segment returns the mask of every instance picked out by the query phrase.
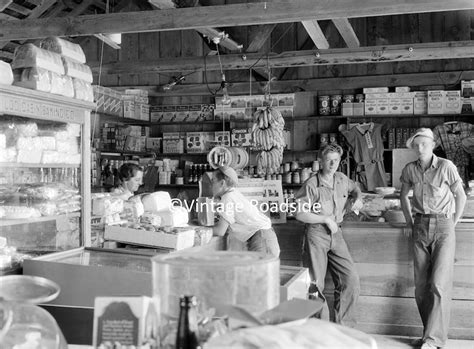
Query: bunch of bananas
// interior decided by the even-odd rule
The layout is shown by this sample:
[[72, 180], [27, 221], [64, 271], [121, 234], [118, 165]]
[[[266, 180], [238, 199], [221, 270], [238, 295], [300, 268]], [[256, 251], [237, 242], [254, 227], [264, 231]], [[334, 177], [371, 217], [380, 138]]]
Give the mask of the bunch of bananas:
[[257, 156], [257, 173], [261, 175], [268, 174], [272, 174], [277, 173], [280, 167], [283, 157], [283, 147], [273, 147], [270, 151], [262, 150]]
[[283, 159], [283, 151], [285, 144], [283, 133], [285, 122], [280, 112], [272, 107], [265, 107], [267, 108], [257, 110], [254, 114], [254, 123], [252, 129], [252, 133], [253, 141], [256, 147], [263, 150], [257, 155], [257, 171], [260, 175], [276, 173]]

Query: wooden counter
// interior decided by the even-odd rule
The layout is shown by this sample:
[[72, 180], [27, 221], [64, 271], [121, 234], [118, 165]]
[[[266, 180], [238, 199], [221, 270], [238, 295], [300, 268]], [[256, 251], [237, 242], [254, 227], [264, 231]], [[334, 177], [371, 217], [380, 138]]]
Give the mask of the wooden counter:
[[[420, 336], [422, 328], [414, 297], [412, 254], [408, 239], [403, 236], [403, 226], [386, 223], [354, 222], [343, 223], [344, 236], [360, 276], [361, 292], [355, 318], [357, 328], [368, 333], [413, 336]], [[474, 223], [459, 223], [456, 229], [456, 246], [452, 309], [449, 338], [474, 339]], [[291, 221], [284, 225], [274, 225], [280, 243], [282, 264], [301, 265], [301, 245], [305, 226], [301, 222]], [[330, 303], [332, 301], [333, 287], [332, 280], [327, 275], [325, 293]]]

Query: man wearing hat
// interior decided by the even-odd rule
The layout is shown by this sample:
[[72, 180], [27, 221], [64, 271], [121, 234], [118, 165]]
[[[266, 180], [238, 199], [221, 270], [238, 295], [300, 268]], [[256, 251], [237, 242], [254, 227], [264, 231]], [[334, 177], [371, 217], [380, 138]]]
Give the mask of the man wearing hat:
[[[455, 246], [455, 227], [463, 212], [466, 200], [461, 178], [455, 165], [449, 160], [438, 157], [432, 153], [435, 145], [433, 132], [428, 128], [420, 128], [407, 142], [407, 147], [413, 149], [417, 154], [418, 160], [408, 163], [404, 168], [400, 178], [402, 185], [400, 197], [402, 207], [407, 224], [407, 235], [411, 235], [413, 239], [415, 296], [418, 309], [424, 326], [423, 337], [417, 343], [423, 349], [442, 347], [446, 344], [448, 334]], [[413, 199], [411, 204], [408, 198], [408, 191], [413, 188]]]
[[231, 237], [244, 243], [249, 251], [255, 251], [262, 252], [277, 257], [279, 256], [280, 250], [277, 237], [272, 227], [270, 218], [261, 212], [241, 193], [235, 187], [238, 182], [238, 176], [234, 169], [227, 167], [219, 167], [213, 174], [211, 182], [212, 195], [221, 199], [218, 212], [220, 217], [219, 221], [213, 228], [214, 235], [223, 236], [229, 228]]

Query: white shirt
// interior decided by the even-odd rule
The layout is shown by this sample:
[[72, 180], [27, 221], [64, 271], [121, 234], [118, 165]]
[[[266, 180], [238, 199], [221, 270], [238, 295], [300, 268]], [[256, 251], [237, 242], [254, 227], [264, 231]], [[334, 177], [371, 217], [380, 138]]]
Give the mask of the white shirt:
[[263, 213], [259, 211], [257, 207], [252, 204], [244, 195], [234, 188], [232, 188], [221, 197], [220, 206], [217, 210], [219, 215], [229, 223], [232, 236], [243, 242], [247, 241], [256, 231], [263, 229], [269, 229], [272, 227], [270, 218]]

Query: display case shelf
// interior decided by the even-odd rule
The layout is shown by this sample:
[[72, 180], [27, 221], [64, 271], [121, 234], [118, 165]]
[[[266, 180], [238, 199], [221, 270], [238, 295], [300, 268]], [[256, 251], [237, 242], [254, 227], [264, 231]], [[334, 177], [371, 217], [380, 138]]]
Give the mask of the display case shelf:
[[38, 223], [43, 222], [60, 219], [60, 218], [64, 217], [69, 218], [80, 217], [80, 212], [71, 212], [73, 213], [51, 216], [43, 216], [35, 218], [15, 219], [0, 219], [0, 227], [10, 226], [14, 225], [25, 224]]
[[65, 164], [61, 163], [53, 164], [49, 164], [27, 163], [0, 163], [0, 168], [78, 168], [81, 166], [78, 164]]

